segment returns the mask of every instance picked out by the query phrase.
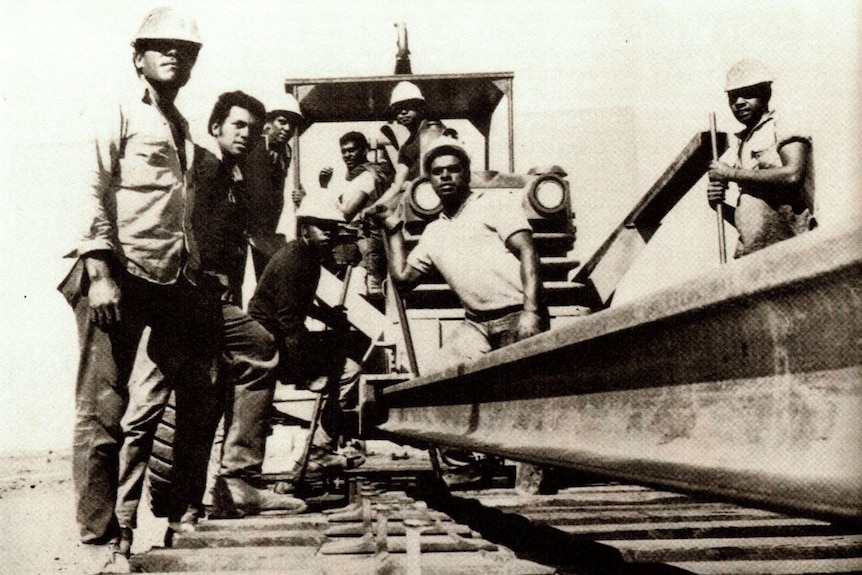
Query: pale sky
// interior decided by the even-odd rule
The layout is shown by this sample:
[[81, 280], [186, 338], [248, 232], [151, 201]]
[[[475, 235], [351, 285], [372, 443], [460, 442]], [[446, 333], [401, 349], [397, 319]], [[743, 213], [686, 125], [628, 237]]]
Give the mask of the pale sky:
[[[859, 1], [591, 1], [321, 1], [172, 2], [3, 0], [1, 107], [4, 128], [2, 174], [2, 288], [8, 302], [0, 342], [0, 452], [23, 448], [70, 447], [77, 348], [73, 312], [54, 289], [72, 263], [60, 257], [72, 247], [72, 224], [82, 191], [73, 189], [71, 173], [88, 158], [81, 116], [83, 109], [111, 99], [112, 92], [135, 81], [129, 43], [145, 13], [157, 5], [173, 5], [196, 17], [204, 45], [192, 78], [176, 102], [192, 125], [193, 137], [207, 144], [205, 121], [219, 92], [241, 88], [268, 104], [279, 96], [284, 78], [378, 75], [393, 72], [396, 22], [407, 22], [414, 73], [515, 71], [516, 171], [539, 164], [560, 163], [570, 174], [579, 231], [576, 253], [586, 259], [695, 133], [708, 129], [708, 112], [717, 112], [719, 130], [737, 131], [722, 92], [725, 71], [739, 58], [761, 58], [775, 73], [773, 105], [806, 125], [814, 136], [820, 225], [835, 228], [859, 213], [859, 24]], [[717, 266], [714, 214], [706, 206], [703, 184], [683, 200], [620, 287], [618, 301], [629, 300]], [[309, 188], [319, 166], [340, 164], [334, 139], [309, 133], [303, 141], [303, 180]], [[494, 147], [491, 166], [504, 169], [506, 158]], [[504, 114], [492, 129], [505, 133]]]

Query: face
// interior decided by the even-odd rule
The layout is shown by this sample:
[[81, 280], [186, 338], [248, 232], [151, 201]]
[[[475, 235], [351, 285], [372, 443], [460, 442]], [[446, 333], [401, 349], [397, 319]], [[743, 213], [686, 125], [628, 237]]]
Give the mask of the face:
[[460, 158], [454, 155], [441, 155], [433, 159], [430, 168], [429, 178], [433, 188], [442, 201], [446, 202], [457, 196], [467, 190], [469, 185], [469, 176]]
[[172, 40], [147, 40], [142, 41], [134, 58], [135, 65], [141, 75], [145, 77], [152, 83], [178, 89], [182, 87], [188, 82], [199, 51], [199, 46], [188, 42]]
[[367, 150], [359, 145], [354, 141], [349, 141], [341, 145], [341, 154], [347, 168], [350, 170], [366, 162], [366, 158]]
[[267, 135], [270, 141], [282, 144], [288, 142], [293, 135], [295, 128], [287, 115], [279, 115], [270, 122], [267, 123], [266, 130]]
[[260, 135], [261, 131], [259, 119], [243, 108], [233, 106], [223, 122], [212, 126], [212, 132], [222, 152], [225, 156], [241, 157], [247, 154], [248, 148]]
[[396, 105], [394, 108], [396, 120], [398, 123], [410, 129], [419, 124], [419, 112], [415, 104], [408, 102], [401, 105]]
[[749, 126], [756, 124], [768, 109], [768, 99], [764, 97], [763, 88], [756, 87], [748, 87], [728, 92], [728, 102], [731, 110], [737, 120], [744, 125]]
[[338, 227], [337, 223], [320, 220], [308, 221], [302, 224], [302, 236], [307, 244], [314, 247], [322, 254], [326, 253], [333, 244], [338, 231]]

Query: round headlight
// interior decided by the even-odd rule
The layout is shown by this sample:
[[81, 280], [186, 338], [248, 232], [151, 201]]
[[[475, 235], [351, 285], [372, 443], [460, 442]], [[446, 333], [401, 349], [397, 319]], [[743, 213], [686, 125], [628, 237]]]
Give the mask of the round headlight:
[[442, 209], [442, 205], [438, 196], [427, 178], [421, 178], [414, 183], [411, 188], [410, 198], [410, 202], [412, 210], [419, 215], [426, 217], [435, 215]]
[[556, 178], [549, 177], [537, 180], [529, 193], [529, 200], [535, 210], [543, 214], [548, 214], [555, 213], [564, 208], [566, 197], [566, 189], [564, 183]]

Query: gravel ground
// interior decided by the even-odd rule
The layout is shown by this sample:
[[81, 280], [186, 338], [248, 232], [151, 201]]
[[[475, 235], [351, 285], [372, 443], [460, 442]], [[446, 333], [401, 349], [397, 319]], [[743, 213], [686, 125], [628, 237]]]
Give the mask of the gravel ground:
[[[79, 543], [74, 516], [75, 511], [70, 452], [44, 451], [25, 453], [0, 455], [0, 575], [22, 575], [60, 573], [72, 575], [97, 573], [107, 557], [103, 547], [86, 546]], [[152, 517], [147, 506], [142, 507], [133, 552], [138, 553], [160, 543], [166, 527], [165, 521]]]

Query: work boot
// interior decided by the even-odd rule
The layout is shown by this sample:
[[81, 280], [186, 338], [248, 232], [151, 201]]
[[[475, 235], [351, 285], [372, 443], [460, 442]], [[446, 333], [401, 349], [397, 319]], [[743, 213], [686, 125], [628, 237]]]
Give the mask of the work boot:
[[319, 446], [312, 446], [309, 458], [307, 472], [316, 472], [326, 470], [353, 469], [365, 463], [366, 457], [360, 453], [356, 453], [349, 455], [342, 455]]
[[256, 488], [242, 478], [228, 477], [219, 477], [216, 481], [222, 481], [226, 487], [234, 508], [246, 514], [253, 514], [265, 511], [281, 511], [293, 514], [303, 513], [307, 506], [303, 500], [287, 495], [279, 494], [267, 489]]
[[188, 533], [197, 531], [197, 523], [202, 516], [201, 507], [197, 505], [189, 505], [187, 509], [179, 519], [169, 518], [168, 526], [165, 533], [164, 540], [164, 546], [168, 548], [172, 547], [174, 538], [177, 533]]
[[131, 555], [131, 549], [133, 537], [133, 530], [129, 527], [121, 527], [119, 538], [111, 541], [107, 549], [108, 555], [103, 566], [101, 568], [100, 572], [105, 573], [130, 573], [130, 568], [129, 559]]

